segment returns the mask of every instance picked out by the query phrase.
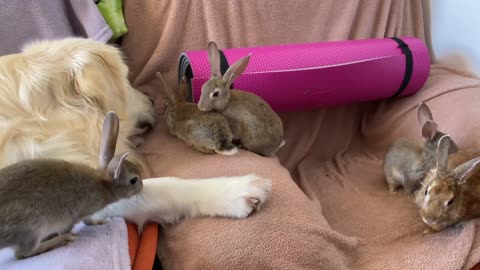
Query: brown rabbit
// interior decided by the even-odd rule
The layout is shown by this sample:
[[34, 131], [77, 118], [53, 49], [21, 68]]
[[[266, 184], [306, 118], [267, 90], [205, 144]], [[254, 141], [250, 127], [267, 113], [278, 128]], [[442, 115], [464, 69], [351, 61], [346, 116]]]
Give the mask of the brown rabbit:
[[449, 155], [449, 149], [452, 144], [449, 136], [445, 135], [440, 139], [438, 147], [438, 162], [436, 168], [431, 171], [426, 177], [422, 186], [416, 193], [416, 202], [420, 209], [420, 215], [422, 219], [428, 226], [424, 233], [437, 232], [449, 227], [480, 216], [480, 170], [480, 149], [462, 150]]
[[185, 101], [187, 96], [187, 83], [185, 77], [181, 80], [177, 94], [167, 85], [160, 72], [156, 72], [156, 76], [162, 81], [168, 100], [165, 106], [164, 115], [169, 132], [197, 150], [204, 153], [216, 153], [224, 155], [232, 155], [238, 152], [237, 147], [232, 142], [232, 134], [228, 122], [220, 113], [214, 112], [206, 112], [200, 111], [194, 103]]
[[[434, 121], [431, 111], [425, 103], [420, 103], [417, 109], [417, 114], [418, 120], [422, 128], [422, 135], [425, 140], [423, 146], [408, 139], [402, 138], [395, 142], [386, 153], [383, 166], [385, 178], [387, 182], [389, 190], [393, 193], [402, 187], [410, 195], [421, 187], [421, 182], [429, 171], [436, 165], [437, 159], [437, 148], [440, 138], [446, 134], [438, 130], [438, 126]], [[452, 141], [450, 149], [450, 153], [456, 152], [458, 149], [455, 143]]]
[[118, 130], [119, 120], [115, 113], [109, 111], [106, 115], [104, 122], [100, 156], [100, 167], [95, 169], [88, 166], [55, 159], [41, 159], [25, 160], [6, 167], [0, 170], [0, 248], [11, 247], [15, 248], [15, 254], [18, 259], [33, 256], [67, 244], [75, 238], [71, 230], [76, 223], [85, 219], [109, 204], [124, 198], [128, 198], [140, 192], [143, 186], [137, 167], [125, 159], [127, 153], [120, 155], [114, 156]]
[[230, 90], [232, 83], [244, 71], [248, 64], [250, 59], [250, 54], [231, 65], [222, 77], [220, 70], [220, 59], [218, 47], [215, 42], [210, 41], [208, 45], [208, 50], [212, 76], [202, 87], [202, 91], [200, 99], [198, 103], [198, 108], [203, 111], [214, 111], [221, 112], [226, 118], [230, 125], [235, 140], [244, 148], [248, 150], [264, 156], [274, 155], [285, 143], [283, 137], [283, 124], [279, 117], [265, 101], [255, 94], [239, 90]]

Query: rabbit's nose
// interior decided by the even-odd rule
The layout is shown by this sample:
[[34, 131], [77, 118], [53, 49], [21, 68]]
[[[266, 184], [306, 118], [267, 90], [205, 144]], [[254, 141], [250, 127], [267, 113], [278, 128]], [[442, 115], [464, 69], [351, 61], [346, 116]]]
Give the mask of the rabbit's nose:
[[150, 103], [151, 101], [152, 106], [155, 105], [154, 100], [153, 99], [149, 97]]

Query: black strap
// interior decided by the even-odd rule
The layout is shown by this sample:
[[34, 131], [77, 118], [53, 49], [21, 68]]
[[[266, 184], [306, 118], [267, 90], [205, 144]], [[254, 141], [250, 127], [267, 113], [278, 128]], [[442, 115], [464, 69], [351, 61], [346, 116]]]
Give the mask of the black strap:
[[[228, 70], [229, 66], [228, 61], [225, 55], [222, 50], [219, 49], [220, 59], [220, 70], [222, 75], [224, 75], [227, 70]], [[233, 88], [233, 82], [230, 88], [234, 89]]]
[[405, 55], [406, 59], [406, 65], [404, 77], [402, 82], [399, 88], [391, 97], [392, 98], [398, 97], [407, 87], [411, 79], [413, 70], [413, 56], [411, 51], [408, 45], [402, 40], [396, 37], [391, 37], [394, 41], [398, 43], [399, 47]]

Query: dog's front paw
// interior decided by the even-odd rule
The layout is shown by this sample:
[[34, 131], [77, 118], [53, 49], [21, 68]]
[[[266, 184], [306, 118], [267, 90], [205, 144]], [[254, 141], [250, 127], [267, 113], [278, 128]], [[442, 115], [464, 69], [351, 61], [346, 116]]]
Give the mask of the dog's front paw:
[[224, 202], [223, 203], [224, 207], [222, 215], [235, 218], [245, 218], [251, 214], [255, 210], [259, 210], [260, 208], [265, 202], [271, 192], [272, 185], [271, 180], [263, 178], [251, 174], [242, 177], [238, 180], [229, 182], [230, 186], [224, 194], [223, 197]]

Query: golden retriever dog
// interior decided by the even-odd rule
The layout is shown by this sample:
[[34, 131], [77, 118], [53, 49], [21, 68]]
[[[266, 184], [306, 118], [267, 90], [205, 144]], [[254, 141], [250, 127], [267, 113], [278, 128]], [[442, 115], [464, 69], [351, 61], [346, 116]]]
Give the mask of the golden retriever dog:
[[[82, 38], [65, 39], [35, 42], [25, 46], [21, 53], [0, 57], [0, 168], [26, 158], [60, 158], [97, 167], [101, 129], [105, 114], [109, 111], [114, 111], [120, 118], [120, 132], [117, 148], [119, 152], [128, 151], [134, 147], [129, 138], [145, 132], [146, 128], [155, 124], [155, 115], [152, 101], [146, 96], [132, 87], [127, 79], [128, 70], [121, 57], [119, 50], [113, 46]], [[129, 159], [139, 164], [140, 159], [133, 154]]]
[[[132, 138], [139, 137], [151, 126], [155, 125], [155, 113], [153, 103], [148, 97], [132, 87], [127, 78], [128, 69], [118, 48], [96, 41], [80, 38], [37, 41], [26, 45], [21, 53], [8, 55], [0, 57], [0, 168], [24, 159], [39, 158], [54, 158], [83, 163], [97, 168], [103, 120], [108, 111], [114, 111], [120, 119], [120, 127], [116, 150], [120, 152], [130, 152], [128, 159], [145, 168], [141, 157], [135, 153], [135, 145]], [[171, 223], [182, 217], [209, 216], [224, 216], [236, 218], [245, 218], [266, 200], [271, 190], [271, 181], [252, 174], [240, 176], [211, 178], [195, 181], [171, 177], [145, 179], [143, 191], [133, 198], [115, 203], [94, 215], [91, 220], [92, 224], [102, 223], [107, 217], [122, 217], [139, 225], [139, 231], [145, 222]]]

